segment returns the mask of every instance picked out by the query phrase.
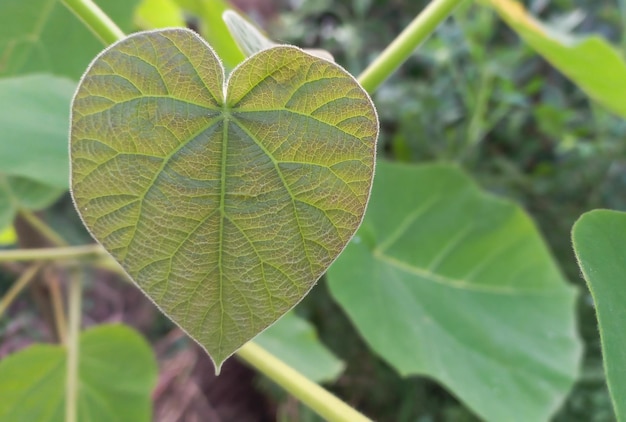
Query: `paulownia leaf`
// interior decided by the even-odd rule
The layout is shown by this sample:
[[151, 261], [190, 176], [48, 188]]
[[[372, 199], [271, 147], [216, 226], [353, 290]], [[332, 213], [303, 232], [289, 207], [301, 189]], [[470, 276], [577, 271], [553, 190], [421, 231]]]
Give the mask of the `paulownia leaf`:
[[[120, 325], [102, 325], [81, 333], [79, 346], [77, 415], [80, 422], [149, 422], [151, 413], [150, 393], [156, 382], [157, 366], [152, 350], [142, 337], [128, 327]], [[65, 421], [66, 347], [59, 345], [35, 345], [7, 357], [0, 362], [0, 422], [58, 422]]]
[[570, 35], [558, 33], [546, 27], [529, 15], [521, 4], [513, 0], [482, 0], [495, 8], [501, 17], [534, 49], [560, 71], [568, 77], [586, 93], [592, 98], [612, 111], [626, 118], [626, 103], [623, 99], [626, 95], [626, 63], [621, 53], [600, 36], [574, 37]]
[[345, 246], [360, 223], [368, 199], [374, 167], [377, 120], [371, 100], [354, 79], [339, 66], [286, 45], [262, 51], [246, 60], [224, 81], [224, 70], [211, 48], [190, 30], [173, 29], [135, 34], [113, 45], [94, 60], [80, 84], [72, 106], [71, 153], [71, 179], [76, 206], [87, 227], [155, 303], [209, 352], [218, 369], [228, 356], [298, 303]]
[[596, 308], [602, 344], [607, 381], [612, 398], [616, 415], [619, 421], [626, 420], [626, 351], [626, 334], [624, 327], [626, 316], [626, 213], [607, 210], [594, 210], [583, 215], [574, 226], [572, 235], [574, 248], [583, 274], [591, 291]]
[[9, 225], [4, 228], [5, 229], [0, 228], [0, 246], [12, 245], [16, 243], [17, 241], [17, 235], [13, 226]]
[[556, 411], [576, 378], [581, 355], [581, 346], [575, 327], [575, 290], [567, 285], [531, 221], [518, 206], [483, 193], [458, 168], [448, 165], [411, 166], [379, 163], [368, 213], [360, 230], [328, 273], [329, 286], [332, 294], [345, 310], [369, 345], [402, 375], [421, 374], [430, 376], [441, 382], [486, 421], [545, 421]]

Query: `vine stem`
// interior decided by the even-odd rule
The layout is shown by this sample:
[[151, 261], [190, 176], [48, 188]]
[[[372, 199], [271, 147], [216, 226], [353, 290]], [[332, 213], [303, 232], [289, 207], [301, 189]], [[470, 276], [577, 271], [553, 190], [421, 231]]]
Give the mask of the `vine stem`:
[[84, 23], [87, 28], [107, 46], [125, 37], [124, 32], [111, 20], [109, 16], [105, 13], [91, 0], [62, 0], [63, 4], [80, 20]]
[[29, 224], [41, 234], [49, 241], [53, 244], [57, 246], [66, 246], [69, 244], [62, 237], [35, 214], [29, 210], [21, 209], [19, 213]]
[[416, 48], [432, 34], [438, 25], [448, 17], [451, 13], [463, 0], [433, 0], [422, 11], [409, 25], [361, 74], [357, 79], [366, 91], [370, 93], [374, 92], [412, 53]]
[[100, 245], [92, 244], [91, 245], [60, 247], [28, 249], [7, 250], [0, 251], [0, 262], [14, 262], [37, 261], [49, 261], [97, 257], [107, 254]]
[[72, 273], [70, 277], [69, 290], [69, 300], [68, 309], [69, 319], [66, 344], [67, 350], [66, 389], [66, 397], [65, 422], [77, 422], [78, 388], [78, 371], [79, 349], [79, 337], [81, 321], [82, 283], [79, 271]]
[[301, 401], [325, 419], [331, 422], [367, 422], [372, 421], [330, 393], [295, 370], [254, 342], [248, 342], [236, 352], [239, 357], [272, 380]]

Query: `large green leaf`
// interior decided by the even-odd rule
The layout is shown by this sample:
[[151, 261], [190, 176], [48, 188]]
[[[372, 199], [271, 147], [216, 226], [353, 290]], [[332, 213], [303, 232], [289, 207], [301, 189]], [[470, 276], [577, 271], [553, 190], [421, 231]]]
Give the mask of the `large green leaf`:
[[332, 381], [336, 379], [344, 369], [344, 364], [331, 353], [319, 340], [313, 326], [293, 312], [289, 312], [266, 330], [255, 338], [256, 342], [281, 360], [301, 373], [308, 378], [316, 382]]
[[[121, 325], [103, 325], [81, 333], [79, 346], [78, 391], [78, 420], [82, 422], [150, 422], [151, 408], [150, 393], [156, 382], [157, 366], [151, 349], [142, 337], [129, 328]], [[66, 349], [59, 345], [34, 345], [0, 361], [0, 422], [59, 422], [65, 420]]]
[[568, 77], [592, 98], [617, 114], [626, 117], [626, 63], [620, 52], [599, 36], [574, 37], [566, 34], [559, 33], [544, 26], [527, 13], [521, 4], [512, 0], [482, 0], [492, 5], [499, 14], [528, 44], [559, 70]]
[[68, 141], [70, 105], [71, 99], [76, 87], [75, 83], [67, 79], [44, 74], [5, 78], [0, 78], [0, 154], [0, 174], [26, 178], [58, 189], [67, 189], [69, 181]]
[[533, 224], [519, 207], [481, 192], [459, 168], [449, 165], [410, 166], [379, 162], [368, 213], [361, 228], [328, 273], [329, 286], [332, 294], [345, 310], [369, 345], [402, 375], [423, 374], [439, 380], [480, 416], [489, 421], [545, 421], [559, 406], [576, 377], [581, 354], [581, 345], [576, 333], [574, 308], [576, 293], [565, 282]]
[[[47, 72], [78, 79], [90, 61], [103, 47], [102, 41], [98, 40], [77, 17], [76, 17], [63, 5], [61, 0], [1, 0], [0, 5], [0, 76], [26, 73]], [[133, 11], [139, 0], [94, 0], [125, 32], [133, 29]]]
[[304, 296], [348, 242], [362, 219], [372, 180], [377, 132], [376, 113], [368, 96], [351, 76], [334, 64], [288, 46], [275, 47], [253, 56], [232, 72], [225, 86], [223, 68], [212, 50], [192, 30], [172, 29], [133, 35], [112, 46], [93, 61], [79, 87], [72, 108], [71, 152], [73, 193], [77, 208], [88, 228], [159, 307], [207, 350], [218, 368], [228, 356], [294, 306]]
[[596, 210], [584, 214], [574, 226], [572, 235], [574, 247], [582, 272], [587, 282], [595, 303], [599, 325], [603, 351], [605, 370], [609, 387], [618, 421], [626, 420], [626, 353], [626, 332], [624, 328], [626, 320], [626, 213], [606, 210]]

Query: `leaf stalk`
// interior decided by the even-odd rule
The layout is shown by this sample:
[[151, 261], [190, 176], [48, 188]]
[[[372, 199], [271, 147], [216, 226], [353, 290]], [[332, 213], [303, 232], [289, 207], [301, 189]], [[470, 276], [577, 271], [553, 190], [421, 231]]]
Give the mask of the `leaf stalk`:
[[109, 16], [105, 13], [91, 0], [62, 0], [63, 3], [78, 19], [82, 21], [89, 30], [107, 46], [125, 37], [124, 32], [111, 20]]
[[371, 420], [329, 392], [277, 358], [257, 344], [251, 341], [240, 348], [236, 353], [242, 359], [276, 383], [313, 410], [320, 416], [330, 422], [371, 422]]
[[0, 300], [0, 318], [15, 299], [21, 292], [35, 277], [39, 271], [42, 265], [41, 263], [36, 263], [27, 268], [17, 280], [5, 294]]
[[78, 393], [79, 339], [81, 320], [82, 290], [82, 278], [79, 270], [70, 275], [69, 292], [69, 318], [66, 347], [67, 347], [67, 364], [66, 387], [66, 405], [65, 422], [77, 422]]

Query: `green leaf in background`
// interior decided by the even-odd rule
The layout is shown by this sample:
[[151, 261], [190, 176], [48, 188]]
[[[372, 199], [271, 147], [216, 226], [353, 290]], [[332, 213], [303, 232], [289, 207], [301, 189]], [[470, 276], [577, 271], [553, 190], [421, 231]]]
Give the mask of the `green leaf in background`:
[[557, 410], [577, 376], [582, 351], [575, 324], [575, 290], [567, 285], [534, 225], [519, 207], [484, 193], [457, 167], [448, 165], [411, 166], [379, 162], [368, 212], [361, 228], [328, 273], [330, 292], [346, 312], [369, 345], [402, 375], [423, 374], [438, 380], [487, 421], [545, 421]]
[[[96, 54], [105, 46], [86, 28], [85, 24], [76, 17], [62, 4], [61, 0], [1, 0], [0, 5], [0, 76], [41, 72], [48, 72], [69, 77], [77, 80], [82, 74], [85, 68]], [[133, 12], [139, 0], [94, 0], [124, 31], [131, 31], [133, 27]]]
[[592, 36], [575, 38], [569, 35], [557, 33], [544, 26], [527, 13], [522, 5], [512, 0], [482, 0], [492, 6], [499, 14], [523, 39], [527, 43], [562, 73], [568, 77], [588, 95], [596, 101], [622, 117], [626, 117], [626, 64], [621, 53], [600, 36]]
[[178, 6], [175, 0], [143, 0], [137, 8], [135, 21], [140, 28], [145, 29], [154, 29], [172, 27], [186, 27], [182, 9]]
[[594, 210], [583, 215], [574, 226], [572, 234], [574, 249], [581, 269], [591, 291], [596, 308], [604, 358], [604, 364], [609, 388], [618, 421], [626, 420], [626, 332], [625, 328], [626, 317], [626, 213], [606, 210]]
[[254, 339], [261, 346], [284, 362], [297, 370], [309, 379], [316, 382], [324, 382], [333, 381], [340, 375], [344, 368], [345, 364], [331, 353], [319, 340], [313, 326], [305, 320], [299, 317], [293, 312], [288, 312], [274, 324]]
[[232, 73], [225, 88], [223, 67], [211, 49], [194, 32], [180, 28], [132, 35], [116, 44], [95, 59], [79, 86], [72, 108], [71, 158], [72, 162], [72, 190], [77, 208], [87, 227], [161, 309], [209, 352], [218, 369], [226, 358], [298, 303], [349, 241], [362, 219], [371, 186], [378, 126], [375, 110], [365, 91], [342, 68], [292, 47], [275, 47], [251, 57]]
[[45, 208], [52, 204], [62, 195], [65, 190], [48, 186], [23, 177], [7, 176], [0, 172], [0, 230], [8, 227], [13, 221], [17, 213], [21, 209], [37, 211]]
[[[80, 352], [78, 374], [78, 421], [83, 422], [149, 422], [151, 417], [151, 393], [157, 379], [157, 365], [151, 348], [137, 332], [123, 325], [101, 325], [83, 332], [80, 338]], [[60, 345], [40, 345], [30, 347], [0, 360], [0, 422], [57, 422], [65, 420], [66, 349]]]
[[67, 189], [69, 184], [68, 135], [69, 127], [69, 106], [76, 87], [75, 83], [67, 79], [44, 74], [5, 78], [0, 78], [0, 153], [0, 175], [22, 177], [59, 189]]

